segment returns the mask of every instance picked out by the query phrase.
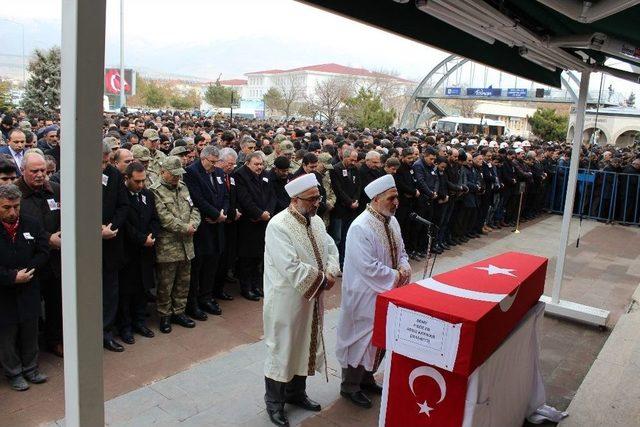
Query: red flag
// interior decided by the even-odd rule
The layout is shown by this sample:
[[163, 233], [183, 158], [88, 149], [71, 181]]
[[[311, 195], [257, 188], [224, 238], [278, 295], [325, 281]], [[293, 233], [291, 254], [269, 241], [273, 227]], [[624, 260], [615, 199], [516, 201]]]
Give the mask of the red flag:
[[[406, 357], [396, 353], [392, 353], [387, 356], [391, 358], [387, 368], [390, 372], [385, 372], [385, 381], [389, 381], [384, 388], [383, 404], [381, 418], [385, 421], [380, 425], [388, 427], [436, 427], [461, 426], [463, 421], [467, 386], [467, 378], [426, 364]], [[386, 399], [386, 409], [384, 404]]]

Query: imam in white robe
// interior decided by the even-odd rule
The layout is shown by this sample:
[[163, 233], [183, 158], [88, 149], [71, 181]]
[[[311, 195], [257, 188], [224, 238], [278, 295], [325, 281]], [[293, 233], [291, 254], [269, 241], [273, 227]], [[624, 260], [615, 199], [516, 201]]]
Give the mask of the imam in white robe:
[[317, 215], [312, 217], [308, 226], [306, 218], [290, 207], [274, 216], [268, 224], [265, 237], [263, 322], [264, 326], [264, 338], [267, 348], [267, 358], [265, 364], [265, 376], [276, 381], [289, 382], [294, 375], [308, 376], [321, 371], [325, 365], [324, 342], [322, 336], [322, 328], [323, 310], [321, 289], [326, 273], [337, 276], [339, 272], [338, 250], [331, 237], [327, 234], [323, 220]]
[[403, 268], [410, 272], [408, 256], [405, 250], [398, 221], [392, 216], [388, 221], [388, 228], [384, 229], [386, 218], [368, 206], [352, 223], [347, 234], [342, 282], [341, 309], [337, 331], [337, 341], [336, 354], [342, 368], [363, 366], [368, 371], [374, 371], [374, 367], [380, 362], [377, 350], [372, 343], [376, 296], [404, 283], [398, 283], [400, 278], [399, 269]]

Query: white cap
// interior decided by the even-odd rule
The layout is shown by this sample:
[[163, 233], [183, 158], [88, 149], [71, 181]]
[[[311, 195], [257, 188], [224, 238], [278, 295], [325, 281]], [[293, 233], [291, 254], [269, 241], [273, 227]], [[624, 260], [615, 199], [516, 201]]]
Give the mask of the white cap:
[[515, 141], [514, 143], [513, 141], [512, 148], [519, 148], [521, 146], [521, 142], [519, 141]]
[[529, 141], [527, 140], [526, 140], [522, 142], [522, 146], [525, 147], [530, 147], [531, 145]]
[[509, 146], [510, 145], [506, 142], [501, 142], [499, 146], [501, 147], [499, 148], [508, 148]]
[[315, 173], [308, 173], [297, 178], [291, 181], [285, 185], [285, 189], [289, 197], [294, 197], [310, 189], [319, 185]]
[[467, 145], [476, 145], [476, 140], [474, 139], [470, 139], [467, 141]]
[[454, 138], [451, 140], [451, 144], [457, 144], [459, 142], [458, 138]]
[[498, 145], [497, 141], [493, 141], [493, 140], [488, 143], [488, 146], [493, 148], [498, 147]]
[[396, 188], [395, 180], [391, 174], [387, 174], [373, 181], [364, 188], [365, 192], [367, 196], [371, 199], [384, 192], [392, 188]]
[[516, 148], [515, 151], [516, 155], [517, 154], [524, 152], [525, 151], [521, 148]]
[[481, 139], [479, 143], [479, 146], [488, 146], [488, 142], [484, 139]]

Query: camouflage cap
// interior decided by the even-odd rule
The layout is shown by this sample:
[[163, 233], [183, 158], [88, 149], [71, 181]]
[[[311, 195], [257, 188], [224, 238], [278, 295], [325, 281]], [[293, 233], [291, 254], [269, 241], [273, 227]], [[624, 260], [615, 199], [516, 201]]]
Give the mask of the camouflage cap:
[[318, 155], [318, 161], [322, 163], [325, 169], [331, 170], [333, 169], [333, 165], [332, 163], [333, 159], [331, 155], [327, 152], [323, 152]]
[[182, 166], [182, 160], [177, 156], [167, 156], [162, 162], [161, 169], [169, 172], [175, 176], [181, 176], [186, 173]]
[[174, 148], [169, 152], [169, 156], [182, 156], [190, 152], [189, 151], [186, 146], [178, 146]]
[[279, 133], [274, 138], [274, 142], [278, 144], [287, 139], [286, 135]]
[[140, 144], [136, 144], [132, 146], [131, 151], [134, 159], [140, 161], [144, 162], [145, 161], [150, 161], [152, 160], [149, 149]]
[[156, 129], [146, 129], [143, 134], [143, 138], [151, 140], [159, 140], [159, 135]]
[[108, 144], [111, 149], [118, 148], [120, 148], [120, 142], [117, 138], [110, 136], [103, 138], [103, 142]]
[[285, 141], [280, 142], [280, 147], [282, 155], [283, 154], [293, 154], [294, 152], [294, 147], [292, 142], [288, 140], [283, 140]]
[[19, 122], [19, 128], [24, 131], [30, 131], [32, 130], [32, 126], [30, 122], [25, 120]]

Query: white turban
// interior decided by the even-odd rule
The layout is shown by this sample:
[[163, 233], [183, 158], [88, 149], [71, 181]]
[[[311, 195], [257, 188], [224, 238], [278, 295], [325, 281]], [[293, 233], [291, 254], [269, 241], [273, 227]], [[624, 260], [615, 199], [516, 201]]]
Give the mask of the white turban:
[[319, 185], [315, 173], [308, 173], [297, 178], [291, 181], [285, 185], [285, 189], [289, 197], [294, 197], [306, 191]]
[[391, 174], [387, 174], [373, 181], [364, 188], [365, 192], [370, 199], [372, 199], [378, 195], [392, 188], [396, 187], [394, 179]]

